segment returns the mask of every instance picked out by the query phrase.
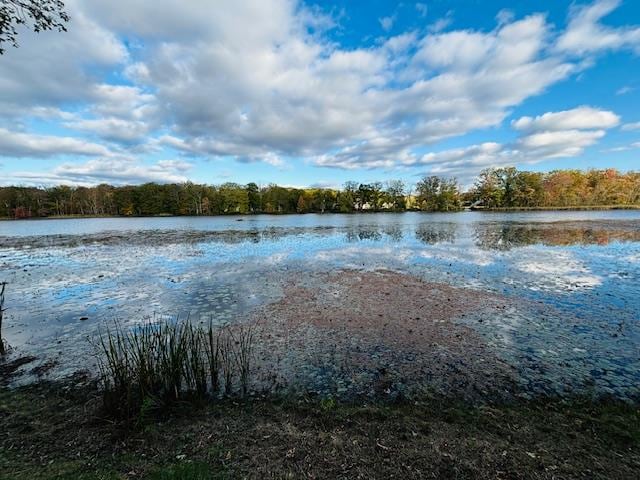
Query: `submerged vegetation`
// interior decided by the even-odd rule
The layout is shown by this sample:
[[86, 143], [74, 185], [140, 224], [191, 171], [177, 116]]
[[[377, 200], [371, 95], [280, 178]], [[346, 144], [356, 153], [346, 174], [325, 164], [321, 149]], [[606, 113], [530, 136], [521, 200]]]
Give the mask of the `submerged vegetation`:
[[108, 414], [121, 418], [131, 418], [139, 415], [143, 411], [168, 408], [183, 400], [198, 401], [234, 394], [235, 389], [245, 396], [249, 389], [255, 324], [250, 324], [219, 327], [210, 322], [206, 326], [196, 325], [189, 321], [174, 321], [165, 320], [155, 323], [149, 322], [131, 329], [126, 329], [119, 324], [101, 334], [97, 343], [100, 381], [104, 407]]
[[342, 189], [316, 188], [299, 189], [270, 185], [261, 187], [254, 183], [243, 185], [227, 183], [221, 185], [177, 184], [147, 184], [136, 186], [113, 186], [105, 184], [93, 187], [78, 187], [60, 186], [48, 188], [24, 187], [0, 187], [0, 217], [19, 218], [78, 215], [85, 216], [221, 215], [228, 214], [347, 213], [365, 211], [457, 211], [465, 204], [493, 208], [531, 208], [619, 206], [640, 204], [640, 172], [621, 173], [613, 169], [584, 171], [574, 170], [558, 170], [546, 173], [519, 171], [512, 167], [483, 170], [472, 189], [464, 193], [455, 179], [435, 176], [422, 178], [412, 190], [401, 180], [369, 183], [346, 182]]

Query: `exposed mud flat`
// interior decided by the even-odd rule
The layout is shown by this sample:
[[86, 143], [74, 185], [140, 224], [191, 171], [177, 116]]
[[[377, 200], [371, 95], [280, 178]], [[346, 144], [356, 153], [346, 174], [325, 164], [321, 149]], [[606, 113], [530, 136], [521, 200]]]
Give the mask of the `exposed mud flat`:
[[509, 395], [516, 381], [516, 369], [497, 357], [474, 330], [458, 322], [463, 316], [480, 311], [491, 316], [506, 308], [509, 302], [506, 298], [473, 290], [452, 287], [446, 284], [425, 282], [413, 276], [391, 271], [365, 271], [346, 270], [328, 274], [317, 274], [288, 282], [284, 298], [259, 309], [250, 319], [260, 324], [258, 346], [263, 373], [262, 382], [273, 382], [275, 386], [300, 388], [323, 395], [332, 394], [339, 396], [395, 396], [429, 392], [469, 398]]
[[326, 226], [317, 226], [315, 227], [296, 227], [215, 231], [197, 230], [166, 230], [120, 231], [109, 231], [85, 235], [61, 234], [38, 236], [0, 236], [0, 245], [5, 248], [27, 249], [73, 247], [92, 245], [114, 246], [118, 245], [141, 246], [158, 246], [176, 244], [192, 244], [204, 242], [216, 242], [232, 244], [276, 240], [283, 237], [303, 234], [312, 234], [321, 235], [336, 231], [336, 227]]

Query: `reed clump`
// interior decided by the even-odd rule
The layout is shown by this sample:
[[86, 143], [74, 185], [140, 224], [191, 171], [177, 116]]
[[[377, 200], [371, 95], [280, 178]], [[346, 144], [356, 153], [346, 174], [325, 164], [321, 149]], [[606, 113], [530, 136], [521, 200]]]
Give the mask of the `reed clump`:
[[104, 406], [107, 413], [120, 418], [134, 418], [151, 409], [165, 409], [184, 401], [197, 402], [234, 394], [247, 395], [250, 387], [255, 324], [218, 326], [210, 322], [206, 325], [195, 325], [189, 321], [176, 320], [150, 321], [134, 328], [125, 328], [118, 323], [100, 334], [98, 343], [98, 361]]
[[5, 290], [7, 283], [5, 282], [0, 282], [0, 356], [5, 356], [7, 349], [2, 335], [2, 331], [4, 312], [7, 310], [4, 308], [5, 300]]

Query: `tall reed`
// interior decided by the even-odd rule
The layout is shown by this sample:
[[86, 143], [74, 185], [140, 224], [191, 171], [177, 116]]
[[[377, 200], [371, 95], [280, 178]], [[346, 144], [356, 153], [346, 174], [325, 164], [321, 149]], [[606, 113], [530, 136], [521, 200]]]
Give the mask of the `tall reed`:
[[98, 343], [98, 359], [104, 404], [107, 411], [117, 416], [128, 418], [138, 415], [142, 406], [150, 403], [159, 407], [165, 407], [184, 400], [201, 400], [218, 397], [223, 393], [230, 396], [234, 393], [235, 375], [239, 376], [240, 393], [245, 396], [249, 391], [255, 325], [231, 326], [219, 327], [210, 322], [207, 326], [195, 325], [187, 320], [174, 319], [157, 322], [149, 321], [133, 329], [124, 329], [120, 323], [100, 334]]
[[0, 282], [0, 356], [4, 356], [6, 353], [6, 348], [4, 340], [2, 335], [2, 331], [4, 312], [7, 310], [4, 308], [5, 298], [5, 290], [7, 283], [5, 282]]
[[237, 348], [231, 349], [235, 357], [235, 362], [238, 368], [240, 385], [243, 394], [246, 395], [249, 387], [249, 378], [251, 367], [251, 362], [253, 350], [254, 336], [254, 325], [240, 325], [237, 329], [235, 334], [231, 332], [232, 338]]

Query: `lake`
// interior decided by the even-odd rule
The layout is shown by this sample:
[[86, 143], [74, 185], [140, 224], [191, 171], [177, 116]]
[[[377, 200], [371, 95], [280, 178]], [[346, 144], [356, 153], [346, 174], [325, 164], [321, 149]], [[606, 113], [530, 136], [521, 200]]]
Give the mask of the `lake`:
[[[237, 321], [286, 296], [292, 283], [317, 291], [330, 273], [391, 271], [416, 277], [427, 284], [448, 284], [472, 295], [476, 292], [489, 293], [510, 306], [495, 314], [468, 313], [452, 320], [478, 336], [496, 358], [513, 368], [520, 388], [528, 394], [559, 394], [577, 390], [628, 398], [637, 395], [640, 382], [640, 211], [490, 213], [486, 212], [323, 215], [127, 218], [0, 221], [0, 281], [8, 282], [4, 336], [18, 355], [32, 354], [57, 366], [49, 375], [62, 375], [91, 364], [91, 343], [97, 333], [116, 319], [130, 327], [149, 317], [176, 316], [226, 323]], [[376, 291], [371, 291], [371, 301], [376, 303]]]

